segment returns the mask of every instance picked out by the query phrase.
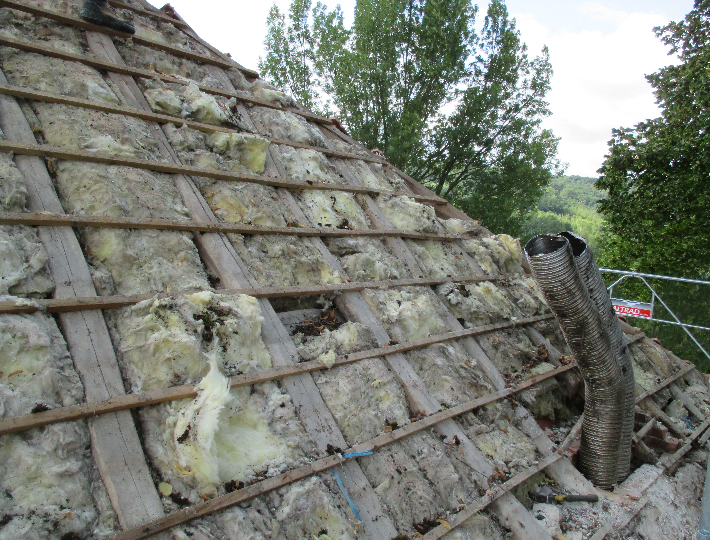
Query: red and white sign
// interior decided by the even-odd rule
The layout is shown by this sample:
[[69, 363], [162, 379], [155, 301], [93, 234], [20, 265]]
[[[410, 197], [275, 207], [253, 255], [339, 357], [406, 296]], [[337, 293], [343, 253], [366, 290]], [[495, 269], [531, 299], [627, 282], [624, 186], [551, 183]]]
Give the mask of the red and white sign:
[[613, 309], [617, 314], [642, 318], [652, 318], [653, 305], [649, 303], [620, 299], [612, 299]]

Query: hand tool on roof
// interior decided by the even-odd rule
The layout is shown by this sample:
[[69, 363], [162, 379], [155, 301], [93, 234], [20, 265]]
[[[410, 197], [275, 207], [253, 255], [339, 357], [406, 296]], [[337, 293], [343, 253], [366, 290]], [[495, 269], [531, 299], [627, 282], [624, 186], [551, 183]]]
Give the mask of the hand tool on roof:
[[530, 499], [535, 502], [550, 504], [566, 502], [598, 502], [599, 498], [597, 495], [566, 495], [544, 494], [531, 491], [528, 494]]
[[108, 0], [85, 0], [79, 15], [82, 19], [97, 25], [109, 27], [115, 30], [131, 34], [135, 33], [134, 25], [130, 21], [122, 20], [104, 12], [103, 9], [108, 7]]

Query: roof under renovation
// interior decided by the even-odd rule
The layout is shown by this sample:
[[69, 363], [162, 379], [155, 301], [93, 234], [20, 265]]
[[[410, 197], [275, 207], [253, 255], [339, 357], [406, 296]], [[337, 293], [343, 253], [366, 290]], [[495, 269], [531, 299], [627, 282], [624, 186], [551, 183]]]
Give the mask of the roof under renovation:
[[[82, 0], [0, 0], [0, 539], [80, 539], [381, 540], [413, 538], [490, 539], [690, 538], [697, 528], [710, 422], [706, 377], [632, 326], [621, 323], [631, 350], [637, 393], [631, 476], [612, 492], [597, 490], [575, 467], [585, 386], [557, 322], [541, 295], [516, 238], [493, 234], [341, 131], [200, 39], [168, 5], [159, 11], [142, 0], [110, 1], [115, 17], [133, 22], [134, 36], [80, 19]], [[544, 502], [546, 495], [598, 495], [597, 502]]]

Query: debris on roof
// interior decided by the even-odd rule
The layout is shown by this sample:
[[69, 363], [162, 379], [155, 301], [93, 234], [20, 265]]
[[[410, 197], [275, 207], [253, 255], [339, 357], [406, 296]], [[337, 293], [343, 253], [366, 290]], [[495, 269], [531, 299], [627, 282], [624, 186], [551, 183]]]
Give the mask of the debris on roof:
[[[576, 468], [584, 391], [576, 362], [528, 267], [516, 238], [491, 233], [348, 136], [342, 127], [309, 111], [197, 37], [169, 6], [160, 11], [141, 0], [108, 0], [116, 18], [133, 24], [134, 36], [81, 18], [82, 1], [2, 0], [0, 11], [0, 476], [0, 539], [19, 538], [332, 539], [396, 539], [408, 538], [501, 539], [680, 538], [694, 535], [708, 450], [710, 402], [705, 376], [626, 323], [622, 323], [637, 382], [632, 475], [611, 492], [596, 489]], [[564, 495], [598, 496], [598, 502], [564, 500]]]

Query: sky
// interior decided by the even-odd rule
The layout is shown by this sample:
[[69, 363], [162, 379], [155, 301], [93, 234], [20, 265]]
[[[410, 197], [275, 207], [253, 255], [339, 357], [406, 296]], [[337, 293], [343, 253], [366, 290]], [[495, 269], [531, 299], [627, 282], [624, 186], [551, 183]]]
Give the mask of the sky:
[[[506, 4], [532, 54], [537, 54], [544, 45], [548, 45], [554, 73], [548, 98], [552, 115], [542, 124], [560, 138], [559, 159], [568, 164], [566, 174], [595, 177], [604, 159], [612, 128], [629, 127], [660, 114], [651, 87], [644, 77], [675, 60], [667, 55], [667, 49], [653, 33], [653, 28], [682, 19], [693, 7], [693, 0], [507, 0]], [[256, 70], [259, 57], [264, 56], [263, 43], [266, 32], [266, 17], [274, 2], [286, 13], [291, 0], [256, 0], [249, 2], [229, 2], [214, 0], [170, 0], [173, 7], [201, 37], [245, 66]], [[331, 8], [339, 3], [344, 11], [346, 24], [351, 24], [355, 0], [321, 0]], [[152, 0], [153, 4], [160, 8], [163, 2]]]

